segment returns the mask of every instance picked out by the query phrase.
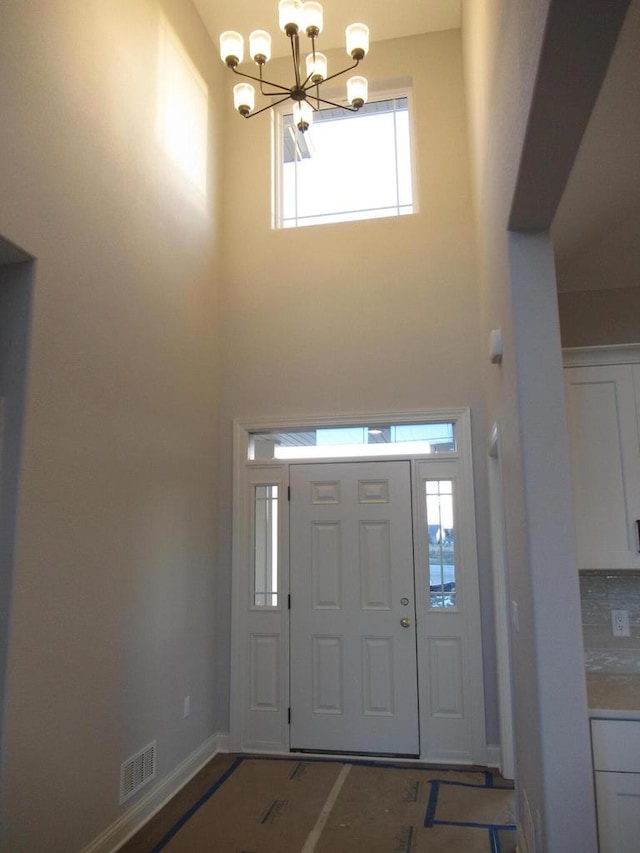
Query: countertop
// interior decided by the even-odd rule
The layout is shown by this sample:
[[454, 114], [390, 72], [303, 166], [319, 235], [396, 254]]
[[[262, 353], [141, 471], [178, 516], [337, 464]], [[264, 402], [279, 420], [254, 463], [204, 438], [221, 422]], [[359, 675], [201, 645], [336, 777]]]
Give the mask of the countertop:
[[602, 717], [622, 719], [635, 719], [640, 720], [640, 674], [614, 674], [598, 672], [587, 672], [587, 689], [589, 712], [590, 717], [595, 718]]

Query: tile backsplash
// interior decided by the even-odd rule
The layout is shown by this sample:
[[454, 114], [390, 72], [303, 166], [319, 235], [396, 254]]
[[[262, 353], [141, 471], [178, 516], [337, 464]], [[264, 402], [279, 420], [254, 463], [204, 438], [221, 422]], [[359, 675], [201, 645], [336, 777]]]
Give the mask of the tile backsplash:
[[[580, 571], [580, 585], [582, 608], [582, 616], [586, 670], [593, 672], [605, 672], [625, 674], [640, 674], [640, 571], [611, 571]], [[628, 610], [631, 636], [622, 638], [612, 636], [611, 610]]]

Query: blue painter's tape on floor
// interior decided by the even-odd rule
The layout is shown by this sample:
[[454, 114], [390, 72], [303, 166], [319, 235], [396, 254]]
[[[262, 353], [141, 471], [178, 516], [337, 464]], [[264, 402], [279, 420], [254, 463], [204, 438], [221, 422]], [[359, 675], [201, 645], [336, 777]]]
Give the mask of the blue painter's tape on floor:
[[424, 825], [425, 827], [429, 827], [433, 826], [437, 804], [440, 782], [437, 780], [431, 780], [431, 790], [425, 816]]
[[492, 826], [489, 830], [490, 853], [502, 853], [501, 848], [498, 829]]
[[[504, 831], [514, 831], [516, 827], [510, 824], [498, 825], [468, 822], [443, 821], [436, 819], [438, 798], [442, 785], [465, 787], [477, 789], [513, 789], [513, 785], [496, 786], [491, 771], [469, 771], [484, 778], [481, 783], [459, 782], [442, 779], [430, 780], [431, 789], [423, 826], [445, 825], [449, 826], [486, 829], [489, 837], [489, 853], [502, 853], [499, 832]], [[191, 818], [220, 788], [246, 760], [283, 761], [291, 761], [294, 756], [264, 756], [247, 754], [236, 758], [234, 762], [202, 796], [174, 825], [150, 853], [160, 853]], [[407, 764], [397, 764], [387, 761], [349, 759], [349, 763], [357, 766], [387, 768], [411, 771], [421, 769], [449, 771], [451, 767], [418, 767]], [[294, 780], [303, 775], [310, 763], [344, 764], [344, 759], [331, 757], [314, 757], [298, 763], [288, 778]], [[277, 801], [271, 805], [262, 822], [268, 822], [273, 815], [288, 804], [283, 801]], [[410, 832], [405, 840], [409, 846], [402, 853], [410, 853], [414, 840], [413, 829], [409, 827]]]
[[207, 802], [237, 769], [245, 759], [239, 756], [228, 769], [180, 819], [153, 849], [150, 853], [158, 853], [162, 850], [184, 825], [198, 810], [203, 805]]
[[[446, 780], [431, 780], [431, 791], [425, 815], [424, 827], [432, 827], [436, 825], [441, 825], [472, 828], [487, 828], [493, 836], [491, 851], [500, 853], [500, 845], [498, 835], [498, 831], [512, 831], [516, 829], [515, 824], [494, 824], [474, 822], [439, 820], [436, 817], [439, 793], [442, 785], [448, 785], [454, 787], [483, 788], [492, 789], [497, 791], [502, 789], [494, 787], [492, 775], [487, 772], [484, 785], [478, 785], [471, 783], [458, 782]], [[510, 786], [504, 789], [510, 790]]]

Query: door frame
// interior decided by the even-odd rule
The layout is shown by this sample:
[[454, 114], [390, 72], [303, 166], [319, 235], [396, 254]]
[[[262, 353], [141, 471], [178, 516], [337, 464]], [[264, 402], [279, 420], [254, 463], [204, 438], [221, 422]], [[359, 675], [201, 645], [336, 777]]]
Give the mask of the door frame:
[[[280, 754], [289, 752], [289, 615], [286, 607], [289, 571], [289, 512], [280, 512], [280, 602], [277, 608], [254, 608], [250, 603], [252, 489], [257, 484], [276, 484], [285, 496], [289, 481], [289, 465], [304, 460], [249, 460], [250, 437], [253, 432], [359, 425], [378, 425], [441, 422], [454, 422], [456, 431], [456, 451], [429, 455], [391, 454], [381, 456], [325, 458], [321, 461], [349, 462], [404, 459], [411, 462], [414, 531], [419, 530], [424, 517], [418, 512], [424, 478], [450, 478], [455, 470], [460, 537], [459, 560], [465, 570], [460, 599], [465, 605], [457, 610], [426, 610], [429, 592], [416, 586], [418, 662], [418, 691], [420, 711], [421, 761], [486, 765], [487, 750], [485, 728], [484, 688], [471, 437], [471, 416], [469, 408], [376, 413], [290, 418], [246, 419], [234, 421], [232, 563], [230, 744], [232, 750]], [[441, 671], [452, 664], [452, 683], [438, 695], [429, 684], [429, 672]], [[427, 565], [427, 539], [414, 536], [415, 565]], [[250, 683], [250, 673], [260, 673]]]
[[514, 734], [509, 606], [510, 600], [507, 555], [505, 514], [502, 461], [502, 442], [500, 425], [496, 421], [491, 432], [488, 449], [488, 486], [491, 550], [494, 591], [494, 612], [498, 682], [498, 692], [500, 735], [500, 771], [505, 779], [515, 779]]

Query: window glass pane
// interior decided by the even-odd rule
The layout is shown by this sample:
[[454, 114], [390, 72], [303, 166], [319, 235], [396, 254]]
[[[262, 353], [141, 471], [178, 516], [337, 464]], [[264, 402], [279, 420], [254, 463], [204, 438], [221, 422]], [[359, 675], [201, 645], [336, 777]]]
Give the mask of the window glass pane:
[[428, 549], [429, 559], [430, 608], [456, 607], [455, 532], [453, 494], [453, 482], [449, 480], [426, 480], [425, 486]]
[[[398, 186], [399, 204], [412, 207], [413, 191], [412, 182], [412, 168], [410, 158], [398, 157], [397, 161], [398, 173]], [[408, 111], [404, 111], [395, 113], [398, 151], [411, 151], [410, 140], [409, 116]], [[411, 212], [406, 209], [405, 212]]]
[[315, 111], [311, 128], [303, 135], [293, 126], [291, 114], [283, 117], [283, 155], [281, 192], [282, 228], [399, 215], [413, 212], [413, 190], [408, 99], [403, 97], [368, 103], [357, 114], [334, 108]]
[[363, 427], [347, 427], [343, 428], [339, 428], [319, 429], [315, 431], [316, 435], [316, 445], [320, 446], [354, 444], [362, 444], [366, 442], [366, 429]]
[[254, 490], [254, 606], [277, 607], [278, 603], [278, 485], [255, 485]]
[[455, 424], [451, 421], [446, 423], [386, 425], [365, 425], [257, 433], [252, 433], [249, 449], [249, 459], [301, 459], [349, 456], [369, 456], [418, 454], [422, 455], [456, 452]]
[[455, 443], [454, 424], [450, 423], [435, 423], [431, 424], [404, 424], [391, 427], [391, 440], [397, 442], [409, 442], [422, 441], [427, 443], [433, 448], [432, 452], [438, 452], [455, 451], [456, 447]]

